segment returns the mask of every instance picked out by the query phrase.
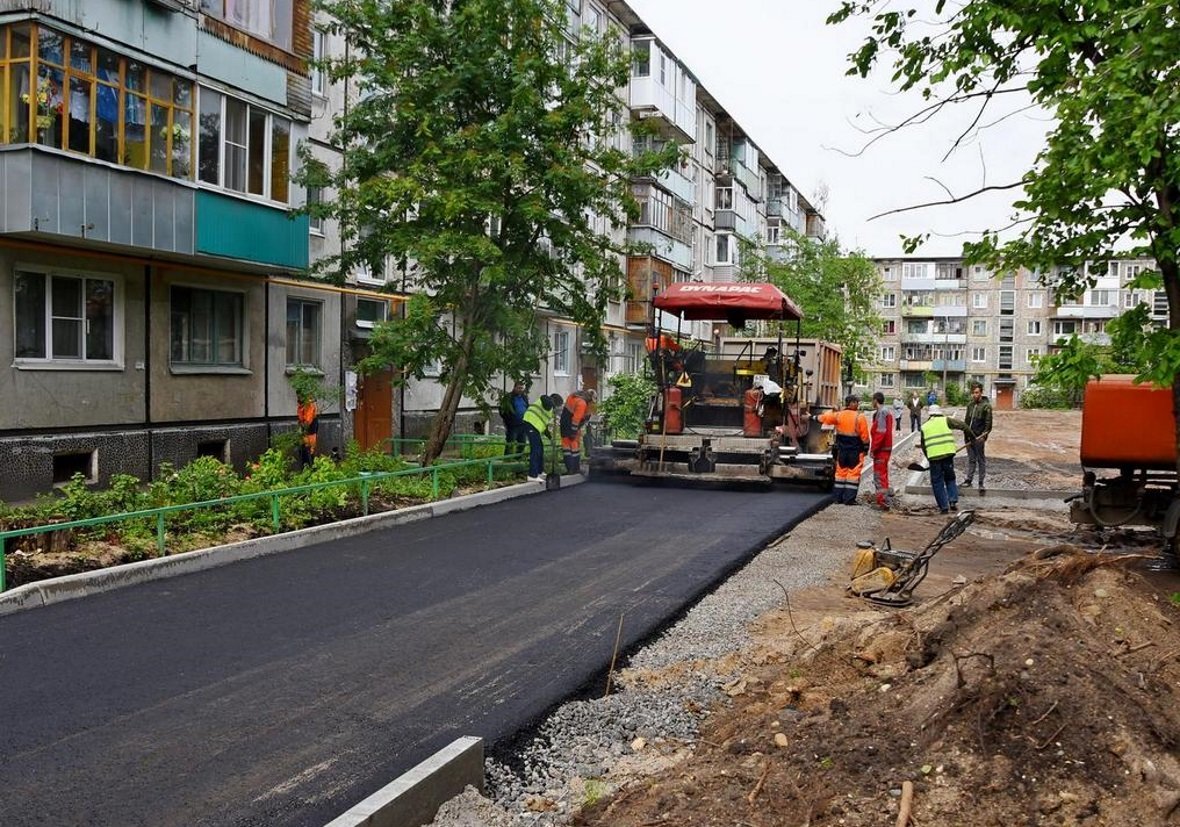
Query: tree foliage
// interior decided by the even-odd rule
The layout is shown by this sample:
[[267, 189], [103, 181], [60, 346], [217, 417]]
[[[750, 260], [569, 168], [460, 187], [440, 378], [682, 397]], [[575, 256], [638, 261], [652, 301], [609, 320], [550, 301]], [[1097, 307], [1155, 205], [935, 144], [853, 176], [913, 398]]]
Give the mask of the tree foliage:
[[599, 411], [605, 421], [608, 430], [615, 438], [630, 439], [638, 438], [643, 432], [653, 399], [659, 390], [652, 377], [644, 371], [633, 373], [613, 374], [607, 381], [612, 393], [599, 405]]
[[791, 230], [782, 245], [791, 252], [788, 258], [772, 259], [759, 247], [743, 240], [741, 244], [742, 277], [749, 281], [769, 281], [788, 294], [803, 311], [802, 332], [804, 336], [832, 342], [841, 346], [845, 362], [854, 372], [873, 362], [882, 322], [877, 308], [883, 285], [874, 263], [861, 252], [843, 252], [837, 239], [819, 239], [808, 237]]
[[918, 89], [929, 102], [928, 116], [945, 106], [966, 103], [980, 110], [969, 132], [984, 119], [984, 110], [1007, 92], [1026, 94], [1055, 119], [1034, 165], [1020, 180], [979, 189], [1023, 189], [1014, 206], [1026, 217], [1017, 236], [1007, 241], [995, 230], [964, 246], [965, 256], [1003, 271], [1023, 266], [1040, 272], [1062, 292], [1073, 295], [1092, 285], [1116, 247], [1130, 243], [1133, 254], [1153, 256], [1159, 269], [1131, 286], [1161, 284], [1168, 296], [1170, 326], [1149, 332], [1141, 377], [1173, 388], [1180, 444], [1180, 128], [1180, 7], [1172, 0], [1070, 0], [1061, 3], [987, 0], [935, 1], [933, 21], [908, 2], [844, 0], [828, 21], [836, 24], [856, 14], [872, 17], [873, 31], [852, 56], [849, 74], [867, 75], [878, 62], [891, 63], [894, 82], [902, 89]]
[[461, 398], [485, 399], [502, 378], [534, 374], [549, 345], [536, 323], [541, 313], [577, 321], [592, 345], [603, 346], [601, 327], [608, 299], [621, 296], [620, 246], [596, 229], [597, 218], [618, 229], [637, 213], [628, 178], [669, 165], [676, 148], [630, 156], [607, 140], [625, 118], [619, 91], [627, 82], [628, 62], [616, 38], [567, 31], [565, 4], [557, 0], [315, 0], [314, 6], [349, 43], [346, 53], [323, 62], [330, 79], [346, 82], [358, 95], [335, 120], [332, 141], [344, 154], [338, 170], [307, 160], [303, 180], [330, 195], [310, 211], [340, 219], [345, 250], [321, 264], [338, 278], [361, 267], [379, 268], [389, 259], [407, 264], [406, 288], [415, 293], [404, 317], [378, 326], [362, 369], [395, 366], [403, 383], [437, 364], [445, 392], [424, 452], [427, 463], [437, 455], [451, 429]]

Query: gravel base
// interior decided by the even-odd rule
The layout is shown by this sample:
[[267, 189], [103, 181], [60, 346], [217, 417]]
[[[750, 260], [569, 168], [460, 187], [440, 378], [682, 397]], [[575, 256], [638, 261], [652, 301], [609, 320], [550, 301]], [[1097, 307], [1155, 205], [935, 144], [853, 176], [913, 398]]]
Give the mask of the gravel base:
[[[869, 508], [830, 506], [777, 541], [696, 605], [683, 619], [630, 659], [629, 670], [667, 670], [668, 681], [637, 681], [600, 700], [570, 702], [557, 709], [540, 727], [537, 737], [515, 760], [518, 771], [491, 760], [487, 762], [488, 794], [495, 803], [468, 794], [451, 802], [434, 820], [434, 827], [562, 825], [574, 810], [613, 788], [611, 770], [621, 759], [645, 749], [666, 753], [676, 746], [691, 742], [709, 707], [728, 699], [721, 687], [734, 676], [718, 673], [701, 662], [719, 658], [749, 646], [748, 625], [762, 614], [783, 604], [783, 588], [788, 593], [825, 582], [831, 573], [846, 566], [848, 555], [832, 556], [832, 548], [854, 549], [856, 541], [876, 537], [880, 516]], [[619, 677], [627, 685], [628, 675]]]

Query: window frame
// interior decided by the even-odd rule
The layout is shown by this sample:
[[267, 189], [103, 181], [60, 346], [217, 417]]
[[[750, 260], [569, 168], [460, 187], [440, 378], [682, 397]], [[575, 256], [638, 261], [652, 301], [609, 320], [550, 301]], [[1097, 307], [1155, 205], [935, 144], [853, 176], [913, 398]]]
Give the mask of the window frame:
[[[266, 107], [258, 105], [213, 86], [202, 84], [197, 86], [196, 112], [200, 113], [201, 99], [206, 93], [219, 96], [218, 118], [217, 183], [208, 181], [197, 172], [196, 183], [205, 188], [212, 188], [230, 195], [275, 205], [290, 206], [292, 195], [292, 179], [291, 160], [294, 156], [296, 144], [293, 119]], [[287, 200], [278, 200], [273, 197], [275, 167], [274, 140], [276, 119], [287, 123], [288, 149], [286, 175]], [[261, 173], [263, 193], [250, 192], [251, 143], [251, 129], [255, 112], [263, 113], [263, 167]], [[227, 185], [227, 144], [242, 148], [244, 153], [243, 190]], [[230, 100], [242, 106], [245, 125], [245, 144], [240, 144], [228, 137], [226, 128], [227, 108]], [[197, 149], [196, 164], [198, 171], [203, 160], [203, 153]]]
[[[355, 324], [358, 328], [367, 329], [375, 328], [379, 324], [389, 320], [389, 301], [365, 296], [357, 296], [357, 308], [355, 318]], [[377, 305], [382, 308], [381, 317], [374, 321], [361, 319], [359, 309], [362, 302], [369, 304]]]
[[570, 346], [571, 338], [569, 329], [558, 329], [553, 332], [553, 371], [555, 376], [570, 376]]
[[897, 307], [897, 296], [896, 292], [885, 292], [881, 294], [880, 301], [880, 307], [891, 309]]
[[[49, 266], [18, 261], [13, 265], [11, 282], [13, 322], [12, 332], [13, 352], [13, 368], [24, 370], [122, 370], [124, 366], [124, 309], [125, 297], [123, 276], [115, 273]], [[111, 304], [111, 359], [95, 359], [53, 356], [53, 321], [54, 317], [52, 306], [52, 278], [69, 278], [82, 281], [83, 313], [83, 353], [85, 353], [85, 327], [89, 320], [85, 315], [86, 282], [90, 280], [111, 282], [113, 294]], [[45, 283], [44, 306], [44, 357], [16, 356], [17, 319], [16, 282], [19, 275], [40, 275]]]
[[[323, 300], [300, 295], [287, 294], [285, 303], [284, 328], [284, 367], [290, 371], [303, 369], [323, 372], [325, 316], [325, 304]], [[315, 350], [314, 361], [310, 362], [299, 361], [303, 350], [304, 338], [305, 337], [303, 306], [315, 306], [317, 313], [317, 328], [315, 335]], [[296, 361], [291, 361], [292, 344], [288, 327], [292, 303], [300, 306], [298, 338], [294, 346]]]
[[972, 309], [988, 309], [988, 295], [986, 292], [976, 291], [972, 293]]
[[880, 345], [879, 355], [881, 362], [891, 362], [896, 360], [896, 347], [893, 345]]
[[972, 346], [971, 351], [971, 362], [976, 364], [985, 363], [987, 362], [987, 350], [986, 346]]
[[[236, 0], [237, 2], [254, 3], [267, 2], [275, 4], [271, 33], [265, 33], [247, 27], [245, 23], [234, 20], [226, 10], [226, 4], [231, 0], [199, 0], [198, 10], [219, 20], [231, 27], [272, 44], [288, 52], [292, 52], [294, 37], [293, 19], [296, 0]], [[281, 31], [281, 21], [291, 17], [292, 23], [285, 32]], [[286, 33], [286, 39], [279, 36]], [[285, 4], [285, 9], [278, 4]]]
[[[173, 282], [168, 285], [168, 362], [170, 371], [174, 373], [201, 373], [248, 372], [249, 335], [248, 330], [247, 291], [243, 290], [214, 287], [207, 284], [184, 282]], [[185, 361], [177, 361], [173, 358], [172, 345], [174, 332], [173, 307], [174, 302], [173, 293], [177, 288], [201, 293], [230, 295], [238, 298], [237, 311], [237, 361], [218, 361], [216, 357], [208, 362], [191, 360]], [[211, 349], [216, 353], [217, 331], [215, 317]]]
[[314, 63], [325, 59], [327, 52], [327, 32], [317, 27], [312, 27], [312, 59], [313, 63], [310, 67], [310, 75], [311, 93], [315, 98], [323, 99], [327, 98], [327, 90], [328, 86], [326, 72]]

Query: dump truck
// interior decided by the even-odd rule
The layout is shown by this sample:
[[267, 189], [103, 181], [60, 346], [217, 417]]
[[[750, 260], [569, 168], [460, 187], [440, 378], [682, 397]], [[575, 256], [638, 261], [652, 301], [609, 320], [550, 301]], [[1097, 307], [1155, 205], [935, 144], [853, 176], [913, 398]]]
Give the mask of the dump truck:
[[[657, 384], [643, 433], [636, 439], [618, 439], [590, 450], [590, 474], [767, 484], [777, 481], [801, 482], [831, 489], [835, 477], [830, 434], [813, 416], [826, 406], [812, 406], [815, 390], [829, 386], [828, 376], [821, 382], [814, 368], [806, 367], [807, 352], [800, 346], [801, 310], [777, 286], [767, 283], [676, 283], [653, 298], [653, 307], [682, 321], [715, 320], [741, 329], [749, 320], [795, 321], [794, 342], [785, 342], [781, 329], [766, 346], [767, 339], [727, 340], [724, 347], [696, 343], [687, 345], [653, 327], [647, 340], [649, 361]], [[824, 373], [839, 372], [839, 351], [824, 343]]]

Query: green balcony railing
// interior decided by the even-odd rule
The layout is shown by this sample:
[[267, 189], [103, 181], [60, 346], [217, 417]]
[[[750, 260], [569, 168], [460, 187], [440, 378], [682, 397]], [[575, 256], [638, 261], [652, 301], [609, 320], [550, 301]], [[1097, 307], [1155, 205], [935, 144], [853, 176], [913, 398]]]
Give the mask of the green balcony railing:
[[396, 471], [365, 473], [361, 476], [196, 502], [166, 506], [85, 519], [0, 531], [0, 593], [6, 589], [5, 570], [5, 553], [8, 539], [135, 520], [155, 520], [157, 553], [162, 557], [166, 553], [167, 516], [181, 512], [216, 508], [227, 505], [254, 501], [269, 500], [271, 523], [275, 534], [281, 533], [283, 498], [336, 487], [345, 487], [357, 490], [363, 515], [368, 515], [370, 497], [375, 486], [388, 479], [427, 475], [431, 476], [431, 499], [437, 499], [440, 491], [440, 473], [468, 467], [486, 466], [486, 482], [493, 483], [496, 469], [515, 469], [526, 463], [527, 456], [495, 456], [477, 459], [468, 459], [424, 467], [410, 468]]

